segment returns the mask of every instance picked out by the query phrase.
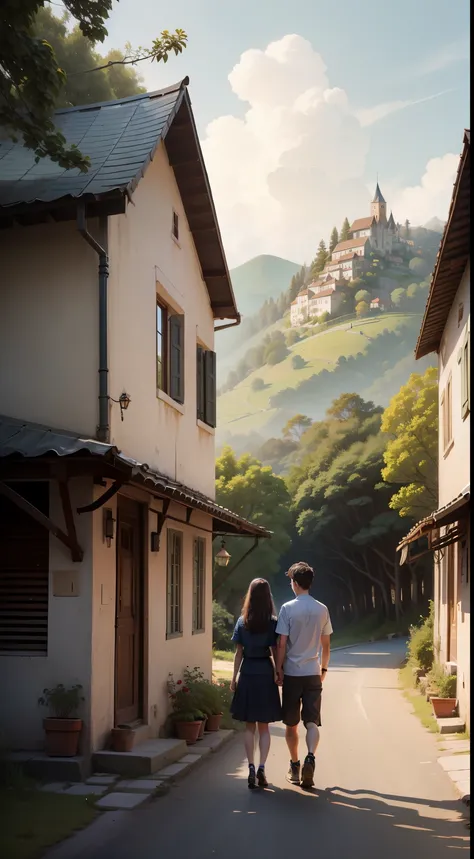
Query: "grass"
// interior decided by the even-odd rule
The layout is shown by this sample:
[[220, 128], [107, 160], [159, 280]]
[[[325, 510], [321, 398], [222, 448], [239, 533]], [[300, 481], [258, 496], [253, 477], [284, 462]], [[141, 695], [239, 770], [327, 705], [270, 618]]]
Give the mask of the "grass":
[[432, 733], [438, 733], [438, 729], [435, 717], [434, 717], [431, 704], [418, 691], [414, 683], [412, 664], [408, 663], [399, 671], [399, 676], [400, 684], [403, 690], [404, 697], [409, 701], [413, 708], [414, 713], [426, 729]]
[[[285, 360], [274, 366], [266, 365], [253, 372], [231, 391], [222, 394], [218, 399], [218, 422], [221, 430], [231, 430], [235, 433], [243, 433], [260, 430], [268, 424], [276, 414], [276, 410], [268, 408], [270, 398], [283, 389], [294, 386], [325, 369], [331, 370], [340, 356], [348, 357], [366, 351], [369, 342], [380, 335], [385, 328], [393, 332], [407, 321], [409, 315], [392, 313], [355, 322], [351, 331], [347, 330], [349, 324], [345, 323], [339, 328], [335, 327], [306, 338], [290, 347], [289, 354]], [[292, 358], [296, 355], [301, 356], [307, 364], [303, 369], [295, 370], [292, 366]], [[253, 391], [251, 386], [254, 378], [262, 378], [266, 386], [263, 390]], [[356, 336], [360, 330], [366, 336]]]
[[213, 659], [220, 661], [227, 661], [232, 662], [234, 659], [234, 651], [220, 650], [213, 650]]
[[79, 797], [42, 793], [35, 787], [27, 789], [0, 787], [0, 805], [2, 820], [0, 831], [0, 855], [6, 859], [37, 859], [45, 849], [64, 839], [77, 830], [83, 828], [92, 822], [98, 813], [93, 804], [94, 798]]

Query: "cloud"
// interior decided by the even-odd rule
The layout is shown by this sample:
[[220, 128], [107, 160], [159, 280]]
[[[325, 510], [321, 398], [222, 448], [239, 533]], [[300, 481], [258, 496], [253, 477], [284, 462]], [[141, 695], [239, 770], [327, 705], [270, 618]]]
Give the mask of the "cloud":
[[[275, 254], [299, 262], [310, 261], [322, 236], [329, 237], [332, 226], [340, 226], [346, 214], [350, 219], [369, 213], [369, 197], [367, 191], [366, 163], [370, 140], [368, 125], [409, 104], [401, 101], [367, 110], [364, 123], [356, 113], [343, 89], [331, 85], [324, 60], [305, 39], [297, 35], [288, 35], [263, 50], [247, 50], [229, 74], [229, 81], [234, 94], [248, 106], [243, 118], [231, 115], [221, 116], [208, 125], [202, 144], [229, 263], [232, 267], [258, 254]], [[404, 208], [398, 216], [405, 217]]]
[[468, 38], [463, 38], [447, 44], [437, 49], [435, 53], [428, 55], [417, 64], [411, 73], [419, 76], [432, 74], [445, 69], [459, 62], [468, 60], [470, 56], [470, 47]]
[[371, 108], [359, 109], [356, 113], [362, 127], [369, 126], [383, 119], [391, 114], [412, 106], [418, 105], [438, 98], [453, 91], [449, 89], [428, 96], [420, 99], [412, 100], [401, 100], [390, 102], [382, 103]]
[[405, 188], [396, 195], [394, 201], [394, 208], [415, 225], [423, 224], [435, 216], [444, 221], [447, 216], [455, 179], [459, 163], [459, 155], [448, 153], [441, 157], [437, 157], [429, 160], [419, 185]]

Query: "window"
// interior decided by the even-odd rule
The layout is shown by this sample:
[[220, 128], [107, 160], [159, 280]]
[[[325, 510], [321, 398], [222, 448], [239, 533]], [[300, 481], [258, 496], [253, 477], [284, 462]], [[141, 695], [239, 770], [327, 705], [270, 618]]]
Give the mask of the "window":
[[212, 427], [216, 427], [216, 353], [198, 345], [197, 350], [197, 419]]
[[172, 235], [174, 239], [178, 242], [179, 242], [179, 218], [178, 214], [174, 211], [173, 210], [172, 221]]
[[470, 411], [470, 337], [469, 324], [466, 329], [464, 340], [459, 353], [458, 362], [461, 366], [461, 412], [463, 420], [469, 415]]
[[452, 442], [452, 378], [450, 374], [441, 400], [442, 409], [443, 439], [444, 450], [446, 453]]
[[167, 636], [173, 636], [182, 634], [182, 561], [183, 537], [182, 532], [172, 530], [168, 530], [167, 534], [168, 538], [167, 549]]
[[[46, 655], [48, 644], [49, 553], [49, 532], [8, 499], [0, 494], [0, 603], [1, 607], [0, 624], [0, 651], [36, 655]], [[12, 482], [10, 487], [44, 514], [49, 516], [49, 484], [45, 482]]]
[[205, 627], [205, 551], [206, 545], [205, 540], [197, 537], [194, 541], [193, 570], [193, 632], [197, 632], [204, 631]]
[[162, 301], [157, 300], [156, 309], [156, 382], [157, 388], [167, 394], [179, 403], [184, 404], [184, 316], [171, 311]]

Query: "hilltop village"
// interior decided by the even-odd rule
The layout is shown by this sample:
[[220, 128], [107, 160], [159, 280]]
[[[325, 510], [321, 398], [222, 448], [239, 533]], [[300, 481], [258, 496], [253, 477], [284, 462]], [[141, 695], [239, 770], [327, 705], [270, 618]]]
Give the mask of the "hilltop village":
[[407, 238], [402, 238], [400, 225], [395, 222], [392, 211], [387, 218], [387, 204], [377, 183], [369, 216], [357, 219], [350, 226], [349, 238], [337, 243], [318, 278], [302, 288], [291, 304], [290, 311], [291, 327], [298, 327], [313, 318], [317, 318], [327, 314], [331, 316], [337, 315], [346, 299], [349, 285], [363, 286], [368, 284], [367, 278], [375, 275], [378, 292], [372, 296], [369, 308], [383, 310], [390, 304], [390, 289], [397, 285], [397, 281], [381, 273], [387, 269], [404, 267], [408, 264], [407, 252], [414, 243]]

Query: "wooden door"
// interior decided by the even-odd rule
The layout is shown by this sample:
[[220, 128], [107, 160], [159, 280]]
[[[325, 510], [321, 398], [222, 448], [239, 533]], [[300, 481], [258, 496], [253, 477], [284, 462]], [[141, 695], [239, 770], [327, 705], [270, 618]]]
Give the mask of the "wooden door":
[[142, 621], [143, 587], [140, 515], [139, 505], [124, 498], [118, 498], [117, 534], [116, 595], [116, 642], [115, 665], [115, 725], [129, 724], [141, 718], [141, 682], [143, 662], [142, 635]]
[[448, 624], [447, 635], [447, 661], [455, 661], [457, 657], [457, 606], [456, 581], [455, 548], [454, 544], [450, 544], [447, 548], [446, 552], [447, 576], [447, 620]]

